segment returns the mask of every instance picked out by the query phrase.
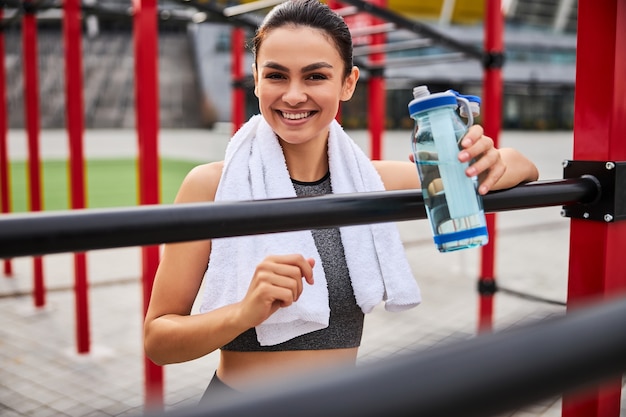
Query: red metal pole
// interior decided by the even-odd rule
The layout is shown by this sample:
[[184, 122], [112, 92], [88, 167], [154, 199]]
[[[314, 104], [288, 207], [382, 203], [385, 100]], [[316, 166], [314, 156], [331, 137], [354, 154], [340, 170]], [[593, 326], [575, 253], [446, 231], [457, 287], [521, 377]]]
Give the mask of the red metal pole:
[[[327, 3], [328, 7], [334, 10], [339, 8], [341, 7], [341, 3], [335, 0], [327, 0]], [[342, 104], [340, 101], [339, 105], [335, 119], [340, 123], [341, 123], [342, 115]]]
[[[2, 213], [11, 213], [10, 184], [10, 175], [8, 157], [7, 140], [8, 142], [7, 134], [8, 130], [6, 80], [5, 57], [5, 41], [3, 32], [0, 30], [0, 209]], [[3, 271], [5, 276], [9, 277], [13, 275], [12, 267], [12, 263], [10, 259], [6, 259], [3, 263]], [[0, 7], [0, 20], [2, 20], [4, 12]]]
[[[157, 0], [133, 0], [133, 29], [135, 60], [135, 78], [136, 120], [139, 155], [138, 159], [139, 197], [139, 204], [158, 204], [160, 200], [159, 195], [159, 167], [158, 144], [159, 116], [158, 73], [158, 41]], [[144, 354], [145, 376], [145, 401], [147, 408], [158, 410], [163, 408], [163, 369], [152, 362]], [[142, 275], [144, 316], [150, 299], [154, 277], [159, 261], [159, 250], [158, 245], [142, 247]]]
[[382, 75], [371, 75], [369, 82], [369, 104], [370, 110], [369, 125], [370, 135], [371, 157], [372, 160], [380, 160], [382, 157], [382, 139], [385, 121], [385, 102], [386, 98], [385, 91], [385, 81]]
[[[42, 211], [42, 190], [41, 165], [39, 143], [40, 124], [39, 99], [37, 43], [37, 25], [35, 11], [31, 2], [27, 1], [23, 3], [25, 10], [22, 31], [25, 101], [25, 112], [28, 143], [28, 166], [30, 198], [30, 211]], [[33, 257], [33, 275], [34, 279], [33, 288], [35, 307], [40, 308], [45, 305], [45, 293], [43, 273], [43, 263], [41, 257]]]
[[244, 78], [243, 64], [244, 56], [245, 33], [243, 29], [239, 27], [232, 27], [232, 34], [231, 50], [232, 60], [232, 78], [234, 83], [232, 101], [232, 112], [233, 134], [244, 124], [245, 112], [245, 89], [243, 84]]
[[[626, 3], [622, 0], [607, 0], [600, 2], [589, 0], [579, 0], [578, 5], [578, 16], [573, 160], [626, 161], [626, 99], [626, 26]], [[589, 301], [623, 295], [626, 291], [626, 269], [623, 265], [623, 249], [626, 245], [626, 221], [610, 223], [580, 219], [572, 219], [570, 229], [570, 245], [568, 295], [568, 311], [584, 305]], [[618, 417], [620, 413], [621, 389], [621, 378], [617, 377], [613, 381], [590, 390], [584, 395], [564, 395], [562, 413], [563, 417]]]
[[[482, 120], [485, 134], [493, 139], [494, 145], [498, 146], [501, 127], [502, 97], [502, 73], [501, 68], [503, 52], [503, 18], [500, 0], [488, 0], [486, 6], [484, 27], [485, 33], [484, 49], [486, 56], [485, 60], [482, 111]], [[478, 285], [479, 289], [479, 302], [478, 332], [491, 331], [493, 326], [493, 308], [495, 284], [495, 249], [497, 240], [496, 213], [490, 213], [485, 216], [489, 233], [489, 243], [481, 248], [481, 268]]]
[[[369, 89], [368, 90], [369, 97], [368, 104], [370, 109], [369, 126], [371, 141], [371, 159], [379, 161], [382, 157], [382, 139], [386, 123], [386, 95], [385, 86], [384, 69], [370, 71]], [[377, 33], [372, 35], [371, 40], [371, 45], [380, 45], [386, 43], [386, 35], [383, 33]], [[370, 64], [381, 64], [385, 62], [385, 57], [384, 53], [375, 53], [370, 55]], [[388, 5], [386, 0], [371, 0], [370, 2], [379, 7], [384, 8]], [[382, 23], [378, 18], [372, 16], [370, 24], [374, 25]]]
[[[83, 152], [83, 102], [82, 89], [83, 85], [81, 51], [82, 53], [80, 0], [64, 0], [64, 22], [63, 29], [65, 52], [66, 115], [67, 127], [69, 139], [69, 163], [71, 194], [71, 209], [85, 209], [85, 164]], [[74, 253], [75, 299], [77, 351], [80, 355], [89, 353], [90, 349], [87, 266], [85, 253]]]

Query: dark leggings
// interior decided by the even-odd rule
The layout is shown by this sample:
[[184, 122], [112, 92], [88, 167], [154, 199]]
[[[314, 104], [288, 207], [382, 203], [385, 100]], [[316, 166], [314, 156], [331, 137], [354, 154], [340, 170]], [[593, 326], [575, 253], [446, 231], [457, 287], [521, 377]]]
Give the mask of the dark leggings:
[[231, 396], [237, 393], [238, 391], [227, 385], [222, 381], [219, 378], [215, 372], [212, 378], [202, 397], [201, 396], [200, 404], [207, 404], [213, 400], [217, 400], [225, 395]]

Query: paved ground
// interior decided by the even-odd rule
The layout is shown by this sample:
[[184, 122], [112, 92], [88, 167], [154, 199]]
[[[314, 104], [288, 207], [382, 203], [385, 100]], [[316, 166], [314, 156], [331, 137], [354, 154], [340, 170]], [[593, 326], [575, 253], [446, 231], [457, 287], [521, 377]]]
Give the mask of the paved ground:
[[[46, 307], [34, 309], [32, 295], [32, 258], [19, 258], [12, 261], [14, 276], [0, 279], [0, 416], [114, 416], [142, 414], [144, 393], [141, 329], [142, 319], [142, 299], [140, 282], [140, 253], [138, 248], [93, 251], [88, 254], [88, 272], [91, 285], [90, 296], [91, 352], [87, 355], [76, 355], [72, 259], [70, 254], [44, 256], [44, 273], [47, 290]], [[407, 252], [422, 290], [424, 303], [413, 311], [391, 314], [379, 309], [368, 316], [360, 356], [361, 363], [377, 361], [399, 353], [418, 350], [471, 337], [476, 333], [477, 302], [476, 285], [479, 251], [471, 250], [439, 255], [432, 243], [426, 220], [399, 223]], [[535, 301], [503, 292], [496, 295], [494, 324], [497, 329], [564, 312], [563, 302], [566, 298], [569, 222], [559, 215], [559, 206], [498, 214], [497, 278], [501, 287], [541, 297], [553, 302]], [[503, 132], [500, 146], [515, 146], [536, 161], [543, 179], [561, 178], [561, 162], [571, 157], [572, 133], [543, 133]], [[167, 366], [165, 370], [165, 402], [167, 411], [197, 403], [216, 365], [216, 355], [209, 356], [189, 363]], [[229, 131], [219, 128], [214, 131], [162, 131], [160, 148], [163, 155], [202, 161], [222, 158]], [[136, 138], [134, 132], [116, 131], [86, 132], [86, 157], [126, 156], [136, 154]], [[408, 132], [388, 132], [385, 137], [384, 158], [405, 159], [409, 151]], [[46, 157], [67, 157], [65, 132], [44, 131], [41, 136], [42, 154]], [[560, 400], [556, 398], [506, 415], [517, 417], [560, 417]], [[12, 160], [23, 159], [26, 151], [23, 132], [11, 131], [8, 149]], [[367, 152], [367, 132], [351, 132]]]

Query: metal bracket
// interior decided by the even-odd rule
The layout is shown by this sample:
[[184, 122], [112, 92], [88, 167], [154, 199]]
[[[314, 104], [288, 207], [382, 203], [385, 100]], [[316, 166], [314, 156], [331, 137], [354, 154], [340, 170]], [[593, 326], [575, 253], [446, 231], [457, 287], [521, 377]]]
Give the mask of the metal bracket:
[[496, 293], [498, 289], [497, 285], [495, 280], [491, 278], [483, 278], [478, 280], [478, 291], [480, 295], [490, 296]]
[[500, 52], [484, 52], [482, 60], [482, 64], [484, 69], [498, 69], [503, 67], [505, 62], [505, 57], [504, 53]]
[[593, 202], [579, 203], [573, 205], [563, 206], [562, 215], [566, 217], [607, 222], [612, 222], [620, 220], [626, 220], [626, 162], [602, 161], [584, 161], [564, 160], [563, 165], [563, 177], [567, 179], [571, 178], [590, 177], [599, 183], [600, 194]]

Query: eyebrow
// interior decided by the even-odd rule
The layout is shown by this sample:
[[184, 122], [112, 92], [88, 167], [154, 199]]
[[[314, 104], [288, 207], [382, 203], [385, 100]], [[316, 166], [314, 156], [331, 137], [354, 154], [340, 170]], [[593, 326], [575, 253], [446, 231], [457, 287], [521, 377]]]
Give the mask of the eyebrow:
[[[334, 68], [331, 64], [324, 62], [313, 63], [302, 67], [301, 72], [304, 73], [316, 70], [323, 68]], [[263, 64], [263, 68], [269, 68], [285, 72], [289, 72], [288, 68], [282, 65], [272, 61], [270, 61]]]

